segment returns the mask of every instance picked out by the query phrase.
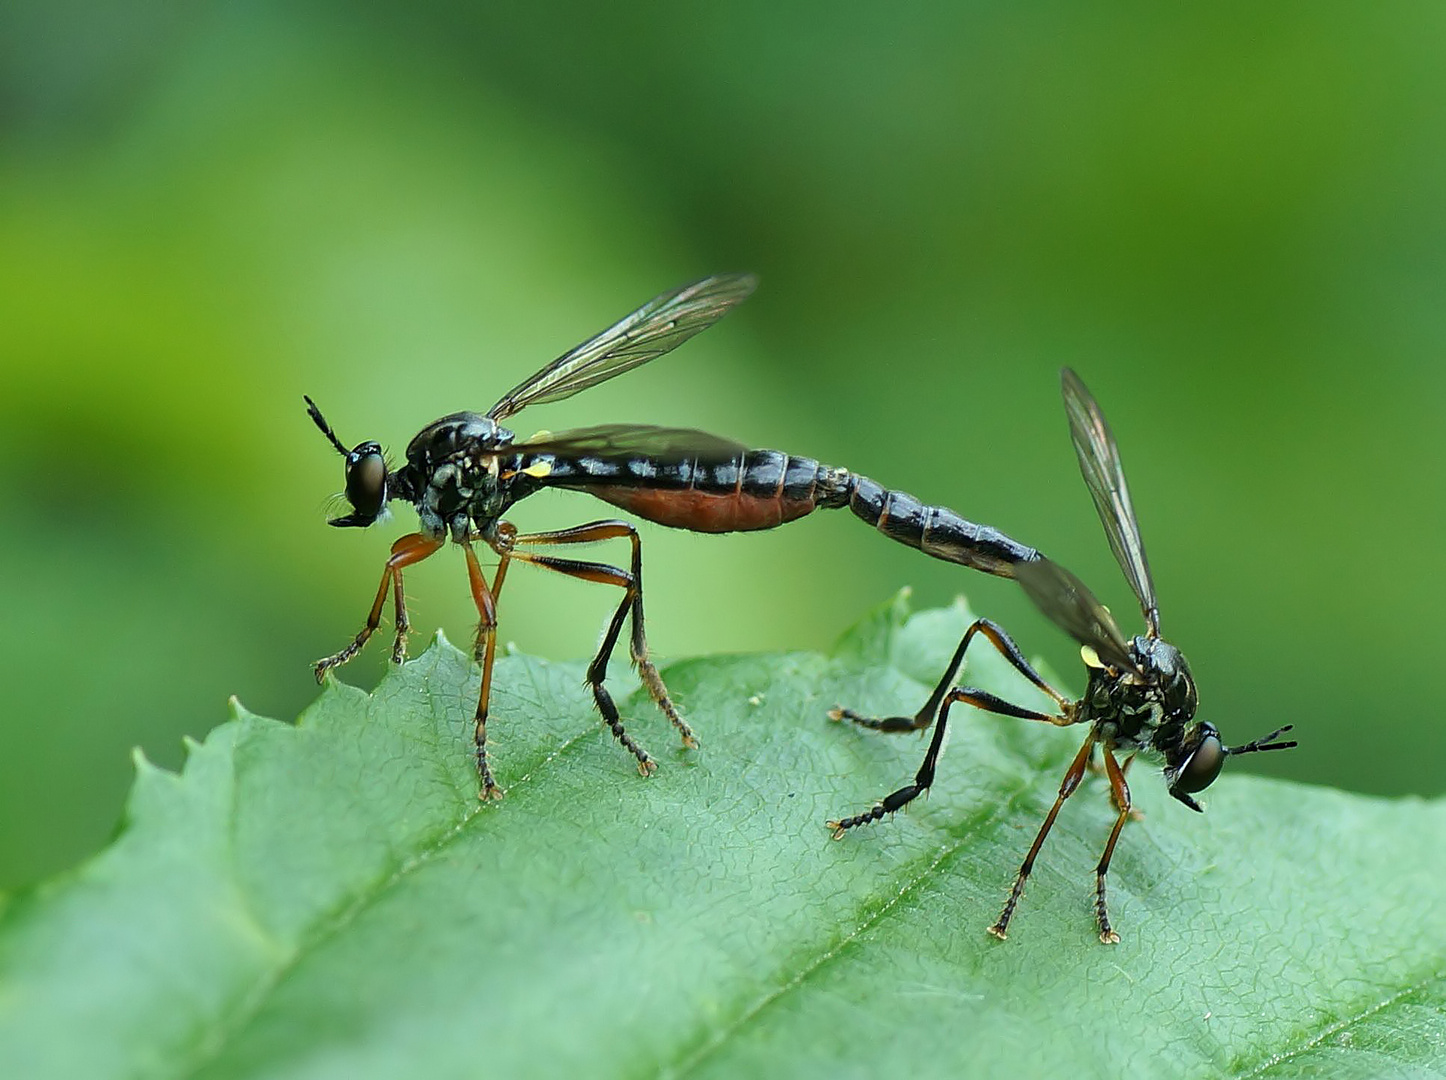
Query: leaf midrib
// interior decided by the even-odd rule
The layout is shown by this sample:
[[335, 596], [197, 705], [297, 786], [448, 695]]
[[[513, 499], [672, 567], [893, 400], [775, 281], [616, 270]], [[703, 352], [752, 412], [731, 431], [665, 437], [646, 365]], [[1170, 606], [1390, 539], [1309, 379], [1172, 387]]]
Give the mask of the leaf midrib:
[[825, 949], [813, 960], [800, 966], [797, 972], [777, 987], [761, 996], [732, 1022], [675, 1064], [662, 1066], [658, 1073], [660, 1078], [684, 1077], [693, 1073], [736, 1035], [760, 1019], [767, 1011], [801, 988], [807, 980], [843, 954], [856, 939], [880, 922], [901, 903], [918, 891], [942, 865], [954, 857], [973, 840], [1010, 814], [1033, 788], [1028, 782], [1019, 785], [1001, 806], [956, 840], [940, 847], [936, 855], [928, 861], [923, 870], [903, 883], [889, 900], [861, 921], [838, 942]]
[[1233, 1080], [1245, 1080], [1266, 1075], [1268, 1071], [1322, 1045], [1327, 1039], [1382, 1013], [1400, 1001], [1446, 979], [1446, 970], [1438, 969], [1431, 975], [1361, 1010], [1350, 1017], [1322, 1027], [1315, 1035], [1309, 1037], [1291, 1049], [1280, 1053], [1267, 1055], [1262, 1062], [1250, 1070], [1234, 1074]]

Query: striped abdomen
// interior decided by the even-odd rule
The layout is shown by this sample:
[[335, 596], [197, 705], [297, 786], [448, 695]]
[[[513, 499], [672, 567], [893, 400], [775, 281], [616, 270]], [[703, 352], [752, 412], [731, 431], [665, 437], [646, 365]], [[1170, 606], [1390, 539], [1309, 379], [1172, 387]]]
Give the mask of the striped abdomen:
[[944, 507], [926, 505], [907, 493], [887, 490], [870, 478], [849, 474], [847, 503], [855, 515], [889, 537], [932, 556], [1004, 577], [1013, 577], [1015, 564], [1040, 558], [1039, 552], [1016, 541], [992, 527], [975, 524]]
[[537, 464], [547, 469], [544, 485], [584, 491], [644, 519], [672, 527], [711, 533], [768, 529], [804, 516], [820, 505], [820, 481], [838, 472], [811, 459], [791, 456], [776, 450], [749, 451], [727, 460], [712, 462], [693, 459], [669, 461], [641, 456], [618, 459], [588, 456], [566, 458], [543, 455]]
[[768, 529], [802, 517], [816, 509], [848, 506], [857, 516], [887, 536], [934, 557], [1010, 578], [1015, 564], [1039, 558], [1039, 553], [990, 527], [974, 524], [945, 508], [925, 505], [910, 495], [885, 489], [871, 479], [810, 459], [771, 450], [753, 450], [723, 461], [667, 461], [641, 456], [624, 458], [539, 456], [534, 463], [544, 485], [585, 491], [644, 519], [669, 526], [710, 533]]

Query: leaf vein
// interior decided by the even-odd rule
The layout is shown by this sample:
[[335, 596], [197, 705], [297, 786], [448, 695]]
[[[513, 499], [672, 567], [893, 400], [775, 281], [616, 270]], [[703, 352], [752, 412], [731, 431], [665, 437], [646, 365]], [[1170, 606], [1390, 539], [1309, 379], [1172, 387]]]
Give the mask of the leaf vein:
[[1236, 1080], [1246, 1080], [1265, 1075], [1268, 1070], [1293, 1059], [1321, 1045], [1328, 1039], [1384, 1011], [1403, 999], [1415, 994], [1446, 977], [1446, 972], [1438, 971], [1347, 1018], [1325, 1027], [1317, 1034], [1290, 1050], [1269, 1056], [1257, 1066], [1249, 1071], [1236, 1074]]
[[879, 923], [899, 904], [925, 884], [939, 867], [958, 853], [973, 839], [1009, 815], [1032, 789], [1032, 784], [1026, 783], [1019, 786], [998, 809], [986, 817], [969, 833], [942, 847], [921, 871], [904, 882], [891, 898], [834, 945], [821, 953], [785, 982], [760, 997], [730, 1024], [718, 1031], [700, 1047], [671, 1067], [665, 1066], [659, 1070], [659, 1077], [671, 1080], [690, 1074], [744, 1028], [756, 1021], [764, 1012], [788, 995], [798, 990], [812, 976], [838, 957], [860, 936]]

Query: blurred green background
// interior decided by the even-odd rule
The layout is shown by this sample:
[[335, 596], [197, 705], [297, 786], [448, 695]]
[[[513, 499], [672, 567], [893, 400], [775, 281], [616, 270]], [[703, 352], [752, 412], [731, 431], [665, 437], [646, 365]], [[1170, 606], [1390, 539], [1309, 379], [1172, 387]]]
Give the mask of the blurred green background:
[[[388, 546], [413, 518], [363, 532], [327, 529], [323, 507], [341, 483], [341, 463], [305, 418], [300, 395], [313, 394], [348, 443], [375, 436], [396, 452], [436, 415], [489, 404], [530, 370], [665, 288], [716, 270], [756, 270], [763, 285], [744, 308], [664, 361], [569, 402], [528, 412], [518, 432], [616, 420], [689, 425], [846, 465], [1013, 534], [1073, 567], [1136, 629], [1134, 608], [1079, 479], [1058, 396], [1057, 368], [1074, 365], [1102, 401], [1120, 439], [1155, 572], [1166, 634], [1192, 657], [1206, 716], [1237, 742], [1293, 720], [1303, 746], [1250, 767], [1360, 791], [1435, 794], [1444, 789], [1436, 682], [1442, 648], [1446, 369], [1446, 7], [1419, 3], [1154, 6], [1050, 4], [160, 4], [11, 0], [0, 19], [0, 556], [5, 616], [0, 622], [0, 885], [17, 885], [73, 863], [105, 842], [123, 802], [133, 745], [171, 767], [238, 694], [253, 711], [289, 719], [316, 692], [308, 668], [358, 629]], [[1081, 687], [1075, 650], [1009, 586], [891, 545], [844, 513], [820, 514], [774, 533], [711, 537], [645, 528], [650, 636], [662, 658], [717, 651], [825, 647], [852, 621], [906, 583], [925, 606], [965, 593]], [[508, 584], [502, 638], [555, 659], [587, 654], [616, 598], [610, 590], [518, 570]], [[460, 553], [453, 549], [408, 574], [418, 650], [436, 625], [465, 643], [473, 620]], [[524, 529], [569, 525], [610, 512], [580, 494], [530, 499], [509, 516]], [[367, 687], [380, 675], [384, 645], [343, 674]]]

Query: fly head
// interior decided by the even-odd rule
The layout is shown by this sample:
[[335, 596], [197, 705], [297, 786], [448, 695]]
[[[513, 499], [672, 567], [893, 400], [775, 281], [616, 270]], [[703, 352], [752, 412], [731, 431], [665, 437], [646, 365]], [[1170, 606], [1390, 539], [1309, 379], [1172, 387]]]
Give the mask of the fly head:
[[313, 401], [304, 395], [310, 417], [344, 459], [345, 467], [345, 496], [352, 509], [350, 514], [329, 520], [328, 524], [339, 527], [365, 527], [374, 523], [382, 514], [389, 498], [391, 474], [380, 444], [374, 441], [366, 441], [349, 450], [338, 438]]

